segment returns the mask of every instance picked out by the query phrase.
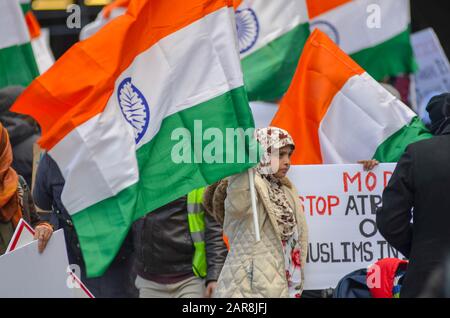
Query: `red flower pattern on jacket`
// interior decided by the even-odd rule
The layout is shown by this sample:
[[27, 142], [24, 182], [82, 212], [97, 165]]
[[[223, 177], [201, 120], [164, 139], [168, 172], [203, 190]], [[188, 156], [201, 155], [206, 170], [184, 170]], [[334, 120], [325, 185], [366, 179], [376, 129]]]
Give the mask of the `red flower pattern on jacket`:
[[301, 266], [301, 262], [300, 251], [299, 249], [293, 249], [291, 253], [291, 258], [293, 262], [293, 263], [296, 267], [300, 267]]

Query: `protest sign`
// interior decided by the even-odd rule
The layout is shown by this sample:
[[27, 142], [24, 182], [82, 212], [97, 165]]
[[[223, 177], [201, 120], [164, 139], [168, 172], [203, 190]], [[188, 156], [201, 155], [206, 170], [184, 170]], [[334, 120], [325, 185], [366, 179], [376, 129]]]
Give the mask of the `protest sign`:
[[382, 192], [391, 176], [396, 164], [381, 164], [372, 171], [363, 171], [362, 165], [326, 165], [292, 166], [289, 175], [290, 180], [295, 184], [304, 207], [308, 227], [309, 237], [308, 258], [305, 270], [305, 289], [316, 289], [335, 288], [339, 280], [354, 270], [365, 268], [380, 259], [389, 257], [404, 258], [401, 254], [389, 245], [379, 233], [376, 226], [375, 215], [376, 209], [381, 206]]
[[45, 298], [73, 298], [73, 291], [67, 287], [67, 275], [66, 270], [68, 266], [68, 261], [65, 244], [63, 231], [58, 229], [53, 235], [43, 253], [39, 253], [36, 240], [22, 247], [16, 249], [0, 257], [0, 298], [26, 298], [30, 297]]
[[75, 298], [95, 298], [95, 297], [88, 289], [84, 284], [74, 273], [70, 271], [69, 273], [70, 277], [72, 280], [71, 284], [74, 297]]
[[430, 99], [434, 96], [440, 94], [445, 93], [450, 91], [450, 65], [448, 60], [436, 34], [432, 28], [428, 28], [412, 34], [411, 41], [416, 59], [419, 66], [419, 69], [415, 76], [418, 111], [419, 115], [425, 123], [429, 123], [428, 115], [425, 108]]
[[20, 219], [20, 220], [13, 235], [9, 244], [6, 250], [6, 254], [16, 249], [24, 246], [30, 243], [34, 240], [34, 235], [35, 233], [33, 229], [24, 219]]
[[[33, 242], [35, 232], [33, 228], [23, 219], [21, 219], [18, 224], [8, 247], [6, 253], [9, 253], [30, 243]], [[74, 298], [95, 298], [85, 285], [81, 281], [76, 274], [72, 272], [72, 271], [69, 265], [66, 270], [70, 278], [67, 278], [67, 287], [72, 289], [72, 291]]]

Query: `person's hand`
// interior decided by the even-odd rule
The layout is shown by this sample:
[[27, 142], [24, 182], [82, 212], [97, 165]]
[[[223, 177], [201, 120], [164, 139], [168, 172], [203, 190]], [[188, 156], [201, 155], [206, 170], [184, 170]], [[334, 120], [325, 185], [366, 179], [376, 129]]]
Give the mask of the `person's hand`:
[[363, 167], [365, 171], [369, 171], [374, 169], [379, 163], [377, 160], [373, 159], [371, 160], [362, 160], [358, 161], [358, 164], [363, 164]]
[[217, 282], [215, 281], [211, 281], [207, 284], [205, 292], [205, 298], [211, 298], [215, 289], [217, 285]]
[[38, 242], [38, 248], [39, 254], [43, 252], [53, 232], [53, 228], [49, 224], [45, 223], [43, 223], [36, 226], [34, 239], [36, 240], [37, 238]]

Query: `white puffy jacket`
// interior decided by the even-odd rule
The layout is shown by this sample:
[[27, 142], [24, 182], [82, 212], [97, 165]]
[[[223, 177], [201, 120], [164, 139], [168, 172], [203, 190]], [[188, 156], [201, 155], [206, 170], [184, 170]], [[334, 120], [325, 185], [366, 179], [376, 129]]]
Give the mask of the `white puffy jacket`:
[[[257, 174], [255, 178], [255, 185], [257, 196], [257, 206], [261, 240], [256, 243], [250, 196], [248, 175], [246, 171], [238, 175], [231, 176], [228, 180], [227, 196], [225, 202], [224, 234], [228, 237], [230, 248], [226, 261], [220, 275], [214, 297], [225, 297], [229, 298], [242, 297], [262, 297], [273, 298], [288, 297], [288, 288], [286, 279], [283, 249], [278, 228], [275, 219], [268, 211], [273, 208], [273, 204], [269, 198], [268, 188], [270, 184]], [[305, 217], [296, 189], [287, 178], [282, 178], [283, 189], [294, 210], [300, 237], [301, 251], [301, 264], [303, 269], [306, 263], [308, 240], [308, 235]]]

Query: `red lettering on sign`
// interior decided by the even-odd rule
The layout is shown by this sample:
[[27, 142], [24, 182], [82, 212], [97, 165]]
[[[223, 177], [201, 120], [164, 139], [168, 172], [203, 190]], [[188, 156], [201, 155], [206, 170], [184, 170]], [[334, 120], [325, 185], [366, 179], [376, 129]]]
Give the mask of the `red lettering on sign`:
[[[323, 197], [319, 197], [316, 202], [316, 210], [319, 215], [324, 215], [326, 211], [327, 205], [327, 203]], [[322, 201], [322, 208], [320, 208], [320, 204]]]
[[345, 172], [343, 174], [344, 192], [346, 193], [350, 190], [348, 190], [349, 185], [348, 182], [353, 183], [356, 181], [358, 182], [358, 192], [361, 192], [361, 173], [359, 172], [355, 175], [352, 177], [350, 177], [349, 173]]
[[386, 188], [389, 181], [393, 173], [394, 172], [388, 171], [384, 171], [384, 188]]
[[301, 208], [304, 210], [305, 210], [304, 205], [304, 200], [303, 196], [299, 196]]
[[[339, 205], [340, 201], [339, 197], [332, 195], [328, 196], [310, 196], [302, 197], [304, 196], [299, 196], [302, 206], [305, 211], [305, 206], [309, 208], [309, 212], [310, 216], [317, 215], [326, 215], [326, 214], [331, 216], [333, 213], [333, 208]], [[305, 200], [310, 202], [305, 204]]]
[[339, 197], [335, 196], [328, 196], [328, 213], [331, 217], [332, 213], [332, 208], [339, 205], [340, 204], [340, 200]]
[[[375, 189], [377, 183], [377, 179], [376, 175], [372, 172], [369, 172], [366, 177], [365, 180], [365, 184], [367, 189], [371, 192]], [[372, 179], [372, 182], [369, 181]]]
[[306, 196], [306, 199], [309, 200], [310, 204], [309, 203], [310, 214], [312, 217], [313, 213], [313, 199], [317, 198], [315, 197], [317, 196]]

